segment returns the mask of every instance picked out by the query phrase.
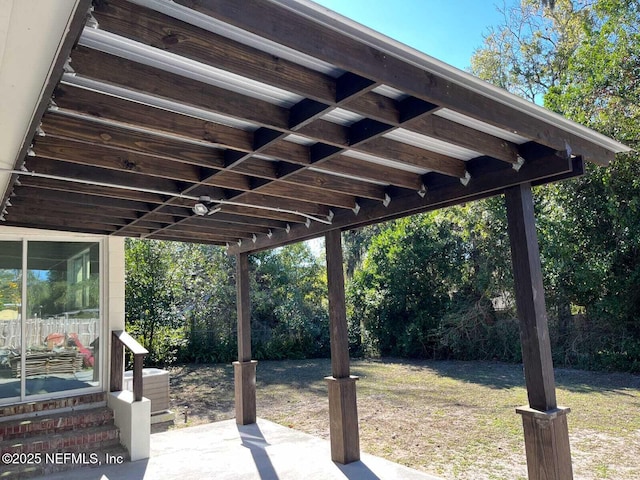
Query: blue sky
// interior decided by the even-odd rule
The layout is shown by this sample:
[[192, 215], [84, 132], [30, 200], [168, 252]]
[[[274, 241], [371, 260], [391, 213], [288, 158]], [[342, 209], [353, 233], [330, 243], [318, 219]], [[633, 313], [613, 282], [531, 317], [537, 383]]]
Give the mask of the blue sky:
[[[314, 0], [315, 2], [410, 46], [461, 69], [466, 69], [470, 64], [470, 59], [474, 50], [482, 45], [483, 37], [489, 26], [501, 24], [502, 16], [497, 9], [497, 5], [503, 6], [503, 0]], [[505, 0], [509, 5], [515, 0]]]

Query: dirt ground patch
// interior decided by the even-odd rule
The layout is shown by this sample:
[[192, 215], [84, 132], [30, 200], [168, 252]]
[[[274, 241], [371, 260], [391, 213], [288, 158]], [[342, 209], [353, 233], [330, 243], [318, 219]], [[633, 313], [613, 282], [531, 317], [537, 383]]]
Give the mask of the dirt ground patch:
[[[363, 451], [448, 479], [464, 480], [527, 479], [521, 420], [514, 409], [527, 403], [521, 366], [487, 362], [425, 362], [385, 359], [352, 362], [352, 373], [360, 377], [357, 391], [361, 442]], [[640, 376], [564, 370], [557, 370], [558, 403], [570, 407], [569, 423], [575, 478], [585, 480], [605, 479], [626, 480], [640, 479]], [[258, 364], [257, 393], [258, 416], [323, 438], [329, 436], [327, 389], [324, 377], [330, 373], [330, 362], [326, 359], [293, 361], [263, 361]], [[171, 404], [177, 418], [170, 429], [233, 418], [233, 370], [231, 365], [186, 365], [170, 368]]]

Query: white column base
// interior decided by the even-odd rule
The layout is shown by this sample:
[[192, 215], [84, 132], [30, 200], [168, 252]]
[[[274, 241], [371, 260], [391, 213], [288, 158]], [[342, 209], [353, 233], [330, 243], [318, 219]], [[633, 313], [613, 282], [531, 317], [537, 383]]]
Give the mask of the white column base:
[[150, 430], [151, 422], [150, 418], [151, 406], [151, 401], [143, 396], [141, 401], [135, 402], [133, 392], [129, 391], [109, 392], [107, 399], [107, 404], [114, 412], [115, 423], [120, 430], [120, 443], [128, 450], [132, 462], [150, 457]]

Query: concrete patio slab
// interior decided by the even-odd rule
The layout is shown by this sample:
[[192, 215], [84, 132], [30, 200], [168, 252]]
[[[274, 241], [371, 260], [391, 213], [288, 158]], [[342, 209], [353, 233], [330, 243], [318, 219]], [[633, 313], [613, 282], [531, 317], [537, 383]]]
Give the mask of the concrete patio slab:
[[337, 465], [330, 460], [330, 446], [328, 441], [260, 419], [255, 425], [237, 426], [235, 420], [231, 420], [193, 427], [173, 430], [151, 435], [151, 459], [117, 465], [103, 465], [92, 467], [85, 467], [71, 471], [47, 476], [47, 480], [155, 480], [163, 479], [267, 480], [345, 480], [436, 480], [440, 479], [371, 455], [363, 454], [361, 460], [347, 465]]

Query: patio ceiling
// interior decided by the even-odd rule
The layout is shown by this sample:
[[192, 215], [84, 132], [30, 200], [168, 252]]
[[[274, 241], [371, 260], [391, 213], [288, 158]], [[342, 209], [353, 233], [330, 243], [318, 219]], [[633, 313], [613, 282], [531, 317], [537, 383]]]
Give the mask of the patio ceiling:
[[627, 147], [341, 17], [310, 2], [289, 0], [133, 0], [95, 0], [89, 16], [90, 1], [81, 0], [58, 50], [51, 75], [15, 163], [1, 205], [4, 225], [228, 245], [231, 252], [254, 251], [315, 237], [335, 228], [346, 229], [498, 194], [507, 187], [522, 183], [540, 184], [582, 174], [584, 159], [605, 165]]

